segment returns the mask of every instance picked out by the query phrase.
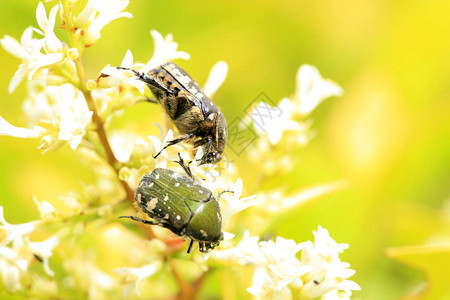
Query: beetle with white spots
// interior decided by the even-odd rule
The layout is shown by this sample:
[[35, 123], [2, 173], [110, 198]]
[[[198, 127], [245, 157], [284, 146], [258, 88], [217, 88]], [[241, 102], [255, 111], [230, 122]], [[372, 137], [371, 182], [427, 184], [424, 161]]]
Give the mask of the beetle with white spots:
[[[158, 168], [147, 174], [142, 178], [135, 195], [136, 202], [139, 206], [152, 220], [145, 220], [132, 216], [121, 216], [124, 218], [129, 218], [147, 224], [161, 226], [170, 230], [174, 233], [180, 236], [191, 240], [188, 250], [190, 252], [193, 242], [199, 243], [199, 251], [205, 253], [219, 245], [223, 239], [222, 226], [222, 219], [219, 205], [216, 199], [210, 190], [204, 187], [192, 177], [185, 176], [168, 169]], [[157, 200], [162, 198], [164, 201]], [[181, 159], [180, 164], [183, 163]]]

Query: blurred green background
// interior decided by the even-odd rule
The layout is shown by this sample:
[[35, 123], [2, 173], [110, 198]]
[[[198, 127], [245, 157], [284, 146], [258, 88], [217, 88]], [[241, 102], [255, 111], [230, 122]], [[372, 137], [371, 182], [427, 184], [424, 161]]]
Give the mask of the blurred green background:
[[[99, 41], [84, 54], [88, 77], [94, 78], [106, 64], [119, 65], [127, 49], [131, 49], [136, 60], [146, 62], [154, 51], [149, 29], [156, 29], [163, 34], [173, 33], [180, 50], [191, 53], [191, 60], [177, 62], [200, 83], [204, 83], [211, 68], [218, 60], [225, 60], [229, 66], [228, 78], [213, 99], [221, 106], [228, 121], [244, 116], [246, 107], [262, 91], [276, 102], [294, 92], [296, 71], [301, 64], [308, 63], [317, 66], [325, 78], [333, 79], [345, 89], [345, 96], [325, 101], [312, 115], [314, 129], [319, 134], [307, 147], [298, 151], [301, 163], [294, 176], [280, 177], [274, 184], [289, 184], [293, 189], [347, 177], [352, 183], [352, 187], [293, 211], [277, 225], [276, 234], [299, 241], [312, 240], [312, 232], [319, 224], [327, 228], [335, 241], [350, 243], [350, 248], [341, 256], [358, 272], [351, 278], [363, 288], [354, 294], [357, 299], [394, 299], [414, 290], [424, 279], [422, 274], [385, 256], [385, 248], [424, 244], [430, 237], [444, 230], [443, 206], [449, 198], [450, 150], [450, 42], [450, 2], [433, 0], [423, 1], [363, 1], [351, 0], [329, 1], [215, 1], [207, 4], [201, 1], [159, 1], [137, 0], [131, 2], [127, 10], [133, 14], [133, 19], [119, 19], [106, 26]], [[43, 155], [36, 151], [37, 142], [0, 136], [0, 202], [5, 208], [6, 219], [13, 223], [28, 221], [39, 216], [30, 196], [49, 201], [70, 190], [80, 190], [82, 180], [89, 183], [93, 175], [88, 165], [81, 165], [68, 147]], [[25, 119], [21, 114], [21, 106], [26, 94], [24, 83], [11, 95], [7, 93], [7, 87], [20, 62], [0, 48], [0, 64], [1, 116], [17, 126], [25, 126]], [[21, 1], [3, 0], [0, 15], [0, 36], [7, 34], [18, 39], [28, 25], [36, 26], [35, 13], [38, 1]], [[117, 125], [138, 128], [141, 133], [155, 121], [148, 117], [155, 107], [129, 108]], [[246, 162], [235, 157], [237, 163], [242, 165]], [[65, 33], [57, 28], [56, 33], [60, 36]]]

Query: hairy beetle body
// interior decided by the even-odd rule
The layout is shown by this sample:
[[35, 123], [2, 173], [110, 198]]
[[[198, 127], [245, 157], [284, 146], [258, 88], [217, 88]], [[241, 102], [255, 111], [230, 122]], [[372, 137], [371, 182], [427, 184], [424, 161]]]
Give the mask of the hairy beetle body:
[[189, 141], [196, 147], [201, 146], [205, 146], [205, 153], [201, 160], [201, 163], [216, 163], [222, 159], [222, 154], [225, 148], [227, 136], [227, 124], [224, 116], [193, 79], [181, 68], [173, 63], [169, 62], [144, 73], [135, 72], [141, 81], [146, 82], [156, 99], [174, 123], [178, 130], [183, 136], [170, 142], [163, 149], [169, 146], [185, 140]]

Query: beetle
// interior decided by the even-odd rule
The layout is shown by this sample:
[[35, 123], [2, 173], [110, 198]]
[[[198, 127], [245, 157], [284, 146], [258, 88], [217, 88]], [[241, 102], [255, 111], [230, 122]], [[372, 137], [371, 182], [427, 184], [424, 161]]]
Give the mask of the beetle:
[[[139, 207], [153, 220], [145, 220], [132, 216], [122, 216], [119, 218], [129, 218], [147, 224], [154, 225], [158, 225], [168, 229], [179, 236], [191, 239], [187, 252], [190, 253], [194, 241], [199, 243], [199, 251], [205, 253], [219, 245], [223, 239], [222, 224], [222, 219], [219, 204], [211, 191], [196, 181], [189, 168], [179, 155], [181, 161], [177, 161], [187, 173], [187, 176], [168, 169], [158, 168], [147, 174], [141, 180], [135, 194], [135, 200]], [[221, 194], [229, 191], [224, 191], [219, 194], [217, 199], [220, 199]]]
[[194, 147], [205, 146], [205, 151], [203, 156], [200, 160], [200, 164], [211, 163], [218, 163], [222, 158], [222, 154], [225, 148], [227, 137], [227, 124], [224, 116], [198, 85], [182, 68], [171, 62], [169, 62], [150, 70], [146, 73], [142, 72], [138, 72], [132, 69], [120, 67], [117, 69], [132, 70], [137, 78], [146, 83], [152, 92], [156, 99], [146, 99], [150, 102], [159, 103], [182, 135], [178, 138], [170, 141], [155, 155], [156, 159], [165, 148], [183, 141], [187, 141], [194, 145]]

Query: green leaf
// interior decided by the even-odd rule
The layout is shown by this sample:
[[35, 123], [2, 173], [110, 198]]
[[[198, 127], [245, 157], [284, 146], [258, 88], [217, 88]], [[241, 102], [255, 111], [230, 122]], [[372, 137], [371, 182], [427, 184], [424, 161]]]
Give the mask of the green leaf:
[[425, 245], [423, 246], [407, 246], [395, 248], [390, 248], [386, 250], [386, 255], [398, 261], [417, 269], [421, 270], [425, 275], [428, 282], [426, 286], [419, 294], [407, 296], [403, 299], [428, 299], [433, 300], [446, 299], [450, 299], [450, 286], [449, 282], [450, 274], [450, 245]]

